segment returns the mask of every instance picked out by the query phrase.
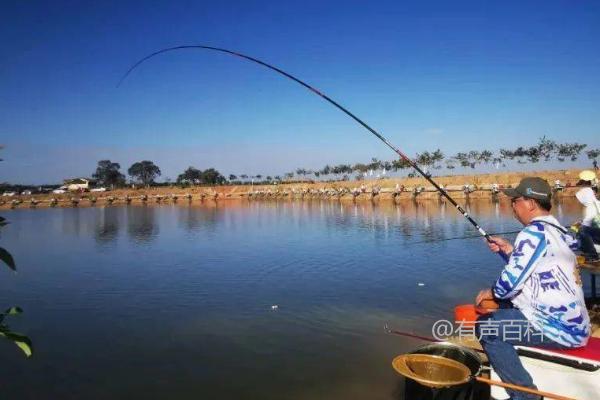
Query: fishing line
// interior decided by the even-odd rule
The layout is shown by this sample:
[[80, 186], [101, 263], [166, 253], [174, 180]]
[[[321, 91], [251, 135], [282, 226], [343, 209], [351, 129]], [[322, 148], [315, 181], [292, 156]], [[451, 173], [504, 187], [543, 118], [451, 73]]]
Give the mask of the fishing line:
[[[435, 240], [426, 240], [414, 242], [407, 243], [407, 245], [412, 245], [428, 243], [436, 243], [440, 242], [453, 240], [470, 239], [474, 239], [481, 238], [481, 235], [473, 235], [469, 236], [460, 236], [448, 238], [439, 239]], [[507, 235], [512, 234], [516, 234], [521, 232], [521, 230], [512, 231], [500, 232], [489, 233], [490, 236]]]
[[[432, 179], [430, 175], [422, 170], [417, 164], [379, 133], [341, 105], [310, 85], [290, 74], [276, 67], [258, 59], [227, 49], [209, 46], [199, 45], [183, 45], [162, 49], [150, 54], [133, 64], [118, 82], [117, 87], [119, 87], [130, 74], [140, 65], [147, 60], [163, 53], [174, 51], [192, 49], [199, 49], [210, 50], [236, 56], [254, 62], [278, 73], [296, 82], [322, 98], [349, 116], [374, 135], [395, 152], [406, 162], [423, 177], [463, 215], [476, 229], [489, 243], [493, 243], [493, 241], [488, 233], [482, 228], [477, 223], [450, 195]], [[504, 252], [497, 252], [505, 262], [508, 262], [508, 257]]]

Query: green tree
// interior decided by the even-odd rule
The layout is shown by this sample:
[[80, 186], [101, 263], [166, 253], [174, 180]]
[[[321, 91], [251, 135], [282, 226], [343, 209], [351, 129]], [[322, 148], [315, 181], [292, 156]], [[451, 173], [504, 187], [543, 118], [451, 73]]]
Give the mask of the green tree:
[[588, 159], [596, 161], [596, 158], [600, 157], [600, 149], [591, 149], [586, 152]]
[[337, 180], [339, 175], [340, 174], [344, 173], [345, 168], [345, 164], [342, 164], [338, 165], [332, 166], [331, 171], [331, 173], [335, 175], [335, 179]]
[[525, 150], [527, 160], [532, 163], [536, 163], [540, 161], [541, 154], [537, 146], [533, 146], [528, 148]]
[[91, 175], [95, 179], [101, 184], [105, 186], [110, 186], [112, 189], [116, 186], [123, 186], [125, 183], [125, 177], [120, 171], [120, 164], [112, 162], [109, 160], [99, 160], [95, 173]]
[[440, 169], [441, 167], [440, 163], [444, 160], [445, 156], [441, 150], [439, 149], [438, 149], [432, 153], [431, 158], [433, 163], [433, 167], [436, 169]]
[[506, 165], [501, 157], [494, 157], [492, 160], [494, 166], [497, 170], [500, 166], [506, 167]]
[[514, 158], [514, 152], [508, 149], [500, 149], [500, 158], [504, 160], [513, 160]]
[[562, 144], [559, 144], [557, 148], [557, 159], [562, 162], [568, 158], [572, 161], [576, 161], [582, 150], [587, 146], [586, 144], [572, 143], [566, 143]]
[[401, 159], [396, 159], [392, 161], [392, 169], [395, 171], [411, 168], [411, 163], [406, 160], [403, 158], [399, 158]]
[[209, 168], [201, 173], [201, 182], [207, 184], [223, 184], [226, 182], [226, 178], [213, 168]]
[[352, 171], [356, 172], [361, 173], [367, 172], [369, 168], [368, 166], [362, 163], [357, 163], [352, 166]]
[[372, 158], [371, 163], [368, 164], [369, 169], [373, 170], [377, 170], [382, 168], [382, 162], [376, 158]]
[[469, 164], [470, 168], [474, 169], [476, 165], [480, 163], [481, 152], [475, 150], [471, 150], [470, 152], [469, 150], [468, 156]]
[[539, 141], [537, 147], [538, 147], [539, 155], [544, 158], [544, 161], [549, 161], [557, 151], [557, 145], [554, 141], [550, 140], [543, 136]]
[[183, 173], [178, 175], [177, 180], [177, 184], [197, 184], [201, 182], [202, 171], [201, 171], [191, 166], [190, 165]]
[[447, 159], [445, 163], [446, 164], [446, 168], [451, 170], [456, 168], [456, 164], [455, 166], [457, 160], [452, 158], [448, 159]]
[[433, 162], [431, 154], [427, 151], [424, 152], [416, 155], [415, 160], [418, 165], [427, 167], [432, 166]]
[[233, 174], [230, 174], [229, 176], [229, 180], [231, 181], [235, 181], [237, 178], [237, 176]]
[[487, 164], [489, 163], [493, 160], [493, 156], [494, 156], [493, 152], [488, 150], [482, 150], [479, 156], [479, 161], [485, 163], [483, 164]]
[[416, 155], [415, 162], [419, 165], [427, 167], [427, 168], [432, 167], [435, 169], [439, 169], [442, 167], [438, 164], [444, 159], [444, 155], [440, 149], [438, 149], [431, 153], [427, 151]]
[[471, 165], [469, 153], [459, 152], [454, 157], [454, 158], [458, 163], [461, 167], [468, 167]]
[[158, 166], [157, 166], [151, 161], [144, 160], [144, 161], [134, 163], [128, 170], [128, 174], [134, 179], [137, 180], [147, 186], [153, 183], [156, 178], [161, 175], [161, 172]]

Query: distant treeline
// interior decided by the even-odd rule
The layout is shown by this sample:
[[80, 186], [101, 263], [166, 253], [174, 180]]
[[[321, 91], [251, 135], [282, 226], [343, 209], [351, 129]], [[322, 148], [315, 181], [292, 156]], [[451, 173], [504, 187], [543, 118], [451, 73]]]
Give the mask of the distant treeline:
[[[216, 170], [213, 167], [203, 171], [191, 166], [178, 176], [176, 182], [179, 185], [218, 185], [227, 183], [227, 179]], [[160, 168], [151, 161], [146, 160], [137, 162], [130, 166], [127, 172], [131, 179], [130, 184], [138, 183], [147, 186], [152, 186], [170, 185], [173, 183], [168, 178], [164, 183], [160, 184], [155, 182], [156, 178], [160, 176], [161, 172]], [[107, 160], [101, 160], [92, 176], [96, 180], [98, 185], [118, 187], [126, 185], [125, 175], [120, 172], [120, 164]]]
[[[600, 149], [590, 149], [586, 151], [587, 145], [579, 143], [558, 143], [543, 136], [535, 145], [528, 147], [520, 146], [514, 149], [503, 148], [496, 152], [488, 150], [473, 150], [466, 152], [461, 152], [448, 157], [439, 149], [432, 151], [426, 151], [416, 155], [414, 161], [427, 171], [446, 169], [451, 171], [457, 168], [474, 169], [480, 165], [493, 165], [497, 168], [504, 167], [510, 162], [521, 164], [544, 162], [555, 160], [560, 162], [575, 161], [584, 153], [587, 157], [595, 163], [600, 154]], [[256, 184], [286, 181], [335, 180], [348, 180], [354, 173], [356, 180], [374, 174], [381, 177], [387, 173], [411, 169], [409, 163], [401, 159], [383, 161], [373, 158], [370, 162], [366, 163], [327, 165], [321, 169], [313, 170], [305, 168], [298, 168], [294, 171], [274, 176], [257, 174], [253, 175], [244, 173], [238, 175], [230, 174], [227, 178], [214, 168], [210, 168], [204, 171], [190, 167], [177, 177], [176, 183], [180, 185], [206, 184], [210, 185], [225, 184]], [[145, 184], [151, 184], [154, 179], [149, 179], [139, 172], [140, 168], [136, 162], [128, 171], [131, 177]], [[153, 166], [151, 162], [145, 161], [141, 163], [149, 163]], [[159, 176], [161, 171], [155, 166], [158, 171]], [[415, 173], [409, 172], [409, 177]]]
[[[149, 186], [159, 186], [176, 184], [182, 186], [196, 185], [255, 184], [300, 181], [327, 180], [349, 180], [353, 174], [356, 179], [362, 179], [367, 176], [384, 177], [387, 173], [408, 170], [408, 176], [414, 176], [409, 163], [401, 159], [382, 161], [372, 157], [371, 162], [350, 164], [327, 165], [320, 169], [298, 168], [294, 171], [274, 176], [257, 174], [253, 175], [245, 173], [237, 175], [230, 174], [227, 178], [214, 168], [203, 170], [191, 166], [177, 176], [175, 183], [168, 179], [161, 183], [155, 181], [161, 174], [160, 168], [151, 161], [145, 160], [134, 163], [128, 168], [129, 182], [121, 171], [121, 164], [107, 160], [99, 161], [96, 170], [92, 175], [98, 186], [104, 186], [114, 188], [134, 184]], [[537, 144], [529, 147], [520, 146], [514, 149], [501, 148], [497, 153], [489, 150], [474, 150], [458, 153], [452, 156], [446, 156], [441, 150], [427, 151], [417, 154], [414, 161], [428, 173], [445, 168], [450, 171], [458, 168], [473, 169], [481, 165], [492, 165], [497, 168], [506, 167], [508, 163], [531, 164], [556, 160], [560, 162], [575, 161], [584, 153], [597, 166], [596, 160], [600, 155], [600, 149], [591, 149], [584, 151], [588, 146], [580, 143], [561, 143], [542, 137]], [[20, 190], [33, 188], [31, 186], [0, 184], [0, 189], [9, 190]]]
[[[519, 147], [515, 149], [500, 149], [497, 153], [488, 150], [460, 152], [448, 158], [440, 149], [433, 151], [426, 151], [417, 155], [413, 160], [426, 171], [446, 169], [451, 170], [461, 167], [465, 169], [474, 169], [480, 165], [493, 165], [497, 168], [506, 167], [508, 162], [514, 162], [518, 164], [537, 163], [541, 161], [546, 161], [556, 160], [560, 162], [569, 161], [576, 161], [587, 146], [586, 144], [574, 143], [558, 143], [543, 136], [536, 145], [529, 147]], [[336, 179], [348, 179], [351, 174], [356, 174], [357, 179], [374, 173], [380, 176], [390, 171], [397, 171], [411, 168], [410, 164], [402, 159], [398, 159], [390, 161], [382, 161], [375, 158], [367, 163], [328, 165], [318, 170], [299, 168], [294, 172], [289, 172], [283, 175], [287, 179], [297, 176], [302, 177], [328, 178], [333, 175]], [[600, 149], [590, 149], [584, 153], [596, 164], [596, 160], [600, 155]], [[411, 172], [409, 176], [415, 175]]]

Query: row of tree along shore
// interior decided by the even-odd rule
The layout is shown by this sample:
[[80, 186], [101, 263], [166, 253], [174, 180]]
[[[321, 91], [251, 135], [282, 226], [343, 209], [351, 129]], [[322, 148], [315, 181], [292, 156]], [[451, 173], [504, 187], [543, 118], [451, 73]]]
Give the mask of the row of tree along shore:
[[[127, 177], [121, 170], [121, 164], [108, 160], [100, 160], [91, 176], [94, 186], [110, 189], [140, 187], [171, 186], [176, 185], [183, 188], [205, 185], [217, 186], [222, 185], [238, 186], [295, 183], [313, 183], [347, 181], [409, 177], [416, 177], [415, 172], [406, 160], [398, 159], [384, 162], [373, 157], [370, 162], [349, 164], [327, 165], [320, 169], [298, 168], [294, 171], [275, 176], [258, 174], [229, 174], [227, 177], [213, 167], [202, 170], [191, 165], [174, 179], [167, 178], [160, 182], [156, 181], [162, 174], [161, 168], [149, 159], [133, 163], [127, 170]], [[591, 162], [593, 168], [597, 168], [597, 159], [600, 155], [600, 149], [588, 149], [587, 144], [575, 143], [561, 143], [542, 137], [536, 145], [526, 147], [520, 146], [514, 149], [501, 149], [497, 152], [486, 150], [475, 150], [463, 152], [447, 157], [441, 150], [427, 151], [417, 154], [414, 161], [429, 174], [436, 176], [447, 174], [471, 173], [492, 168], [500, 173], [513, 169], [521, 170], [524, 164], [534, 164], [555, 161], [567, 163], [577, 161], [584, 153]], [[22, 185], [13, 185], [6, 183], [0, 185], [0, 192], [48, 192], [62, 185], [44, 185], [40, 186]]]
[[[176, 185], [156, 187], [123, 188], [101, 193], [85, 192], [79, 193], [23, 195], [0, 199], [0, 208], [14, 208], [104, 206], [116, 204], [162, 204], [169, 203], [188, 204], [192, 202], [210, 202], [236, 199], [255, 200], [314, 200], [321, 199], [345, 201], [396, 201], [422, 199], [443, 201], [440, 195], [424, 178], [409, 178], [366, 180], [359, 182], [341, 181], [337, 182], [287, 183], [276, 185], [226, 185], [181, 187]], [[579, 170], [570, 170], [453, 176], [437, 177], [436, 181], [446, 189], [452, 197], [463, 201], [471, 199], [490, 199], [503, 200], [501, 189], [515, 186], [523, 176], [534, 175], [544, 177], [553, 186], [556, 198], [574, 196]]]
[[[181, 173], [173, 183], [169, 178], [164, 184], [169, 185], [174, 183], [180, 186], [207, 185], [225, 185], [266, 184], [292, 182], [336, 181], [361, 180], [372, 178], [386, 178], [386, 175], [406, 171], [408, 178], [416, 175], [407, 161], [400, 159], [384, 162], [373, 157], [370, 162], [350, 164], [327, 165], [320, 169], [298, 168], [294, 171], [274, 176], [258, 174], [253, 175], [245, 174], [224, 176], [214, 168], [203, 170], [191, 166]], [[461, 152], [447, 158], [441, 150], [427, 151], [417, 154], [414, 160], [418, 165], [430, 173], [440, 174], [443, 167], [450, 173], [456, 169], [473, 170], [479, 166], [492, 165], [497, 169], [508, 168], [509, 164], [534, 164], [556, 160], [560, 162], [574, 162], [584, 153], [596, 167], [600, 149], [590, 149], [583, 151], [589, 146], [579, 143], [561, 143], [542, 137], [536, 145], [528, 147], [520, 146], [514, 149], [501, 149], [496, 153], [488, 150]], [[127, 178], [120, 171], [120, 164], [109, 160], [98, 161], [97, 169], [92, 176], [99, 184], [115, 188], [125, 186]], [[156, 185], [156, 180], [161, 174], [161, 170], [153, 161], [144, 160], [133, 164], [127, 171], [130, 178], [129, 184], [137, 183], [147, 186]]]

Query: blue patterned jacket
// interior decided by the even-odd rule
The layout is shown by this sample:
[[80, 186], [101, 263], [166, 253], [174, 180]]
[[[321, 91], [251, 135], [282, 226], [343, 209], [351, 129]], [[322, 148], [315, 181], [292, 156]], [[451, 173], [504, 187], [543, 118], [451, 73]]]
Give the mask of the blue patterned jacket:
[[514, 249], [507, 264], [492, 288], [495, 298], [508, 300], [525, 315], [533, 327], [542, 332], [545, 337], [569, 347], [579, 347], [586, 344], [590, 335], [590, 323], [578, 274], [575, 255], [572, 250], [576, 243], [553, 216], [545, 216], [536, 218], [518, 234], [514, 245]]

